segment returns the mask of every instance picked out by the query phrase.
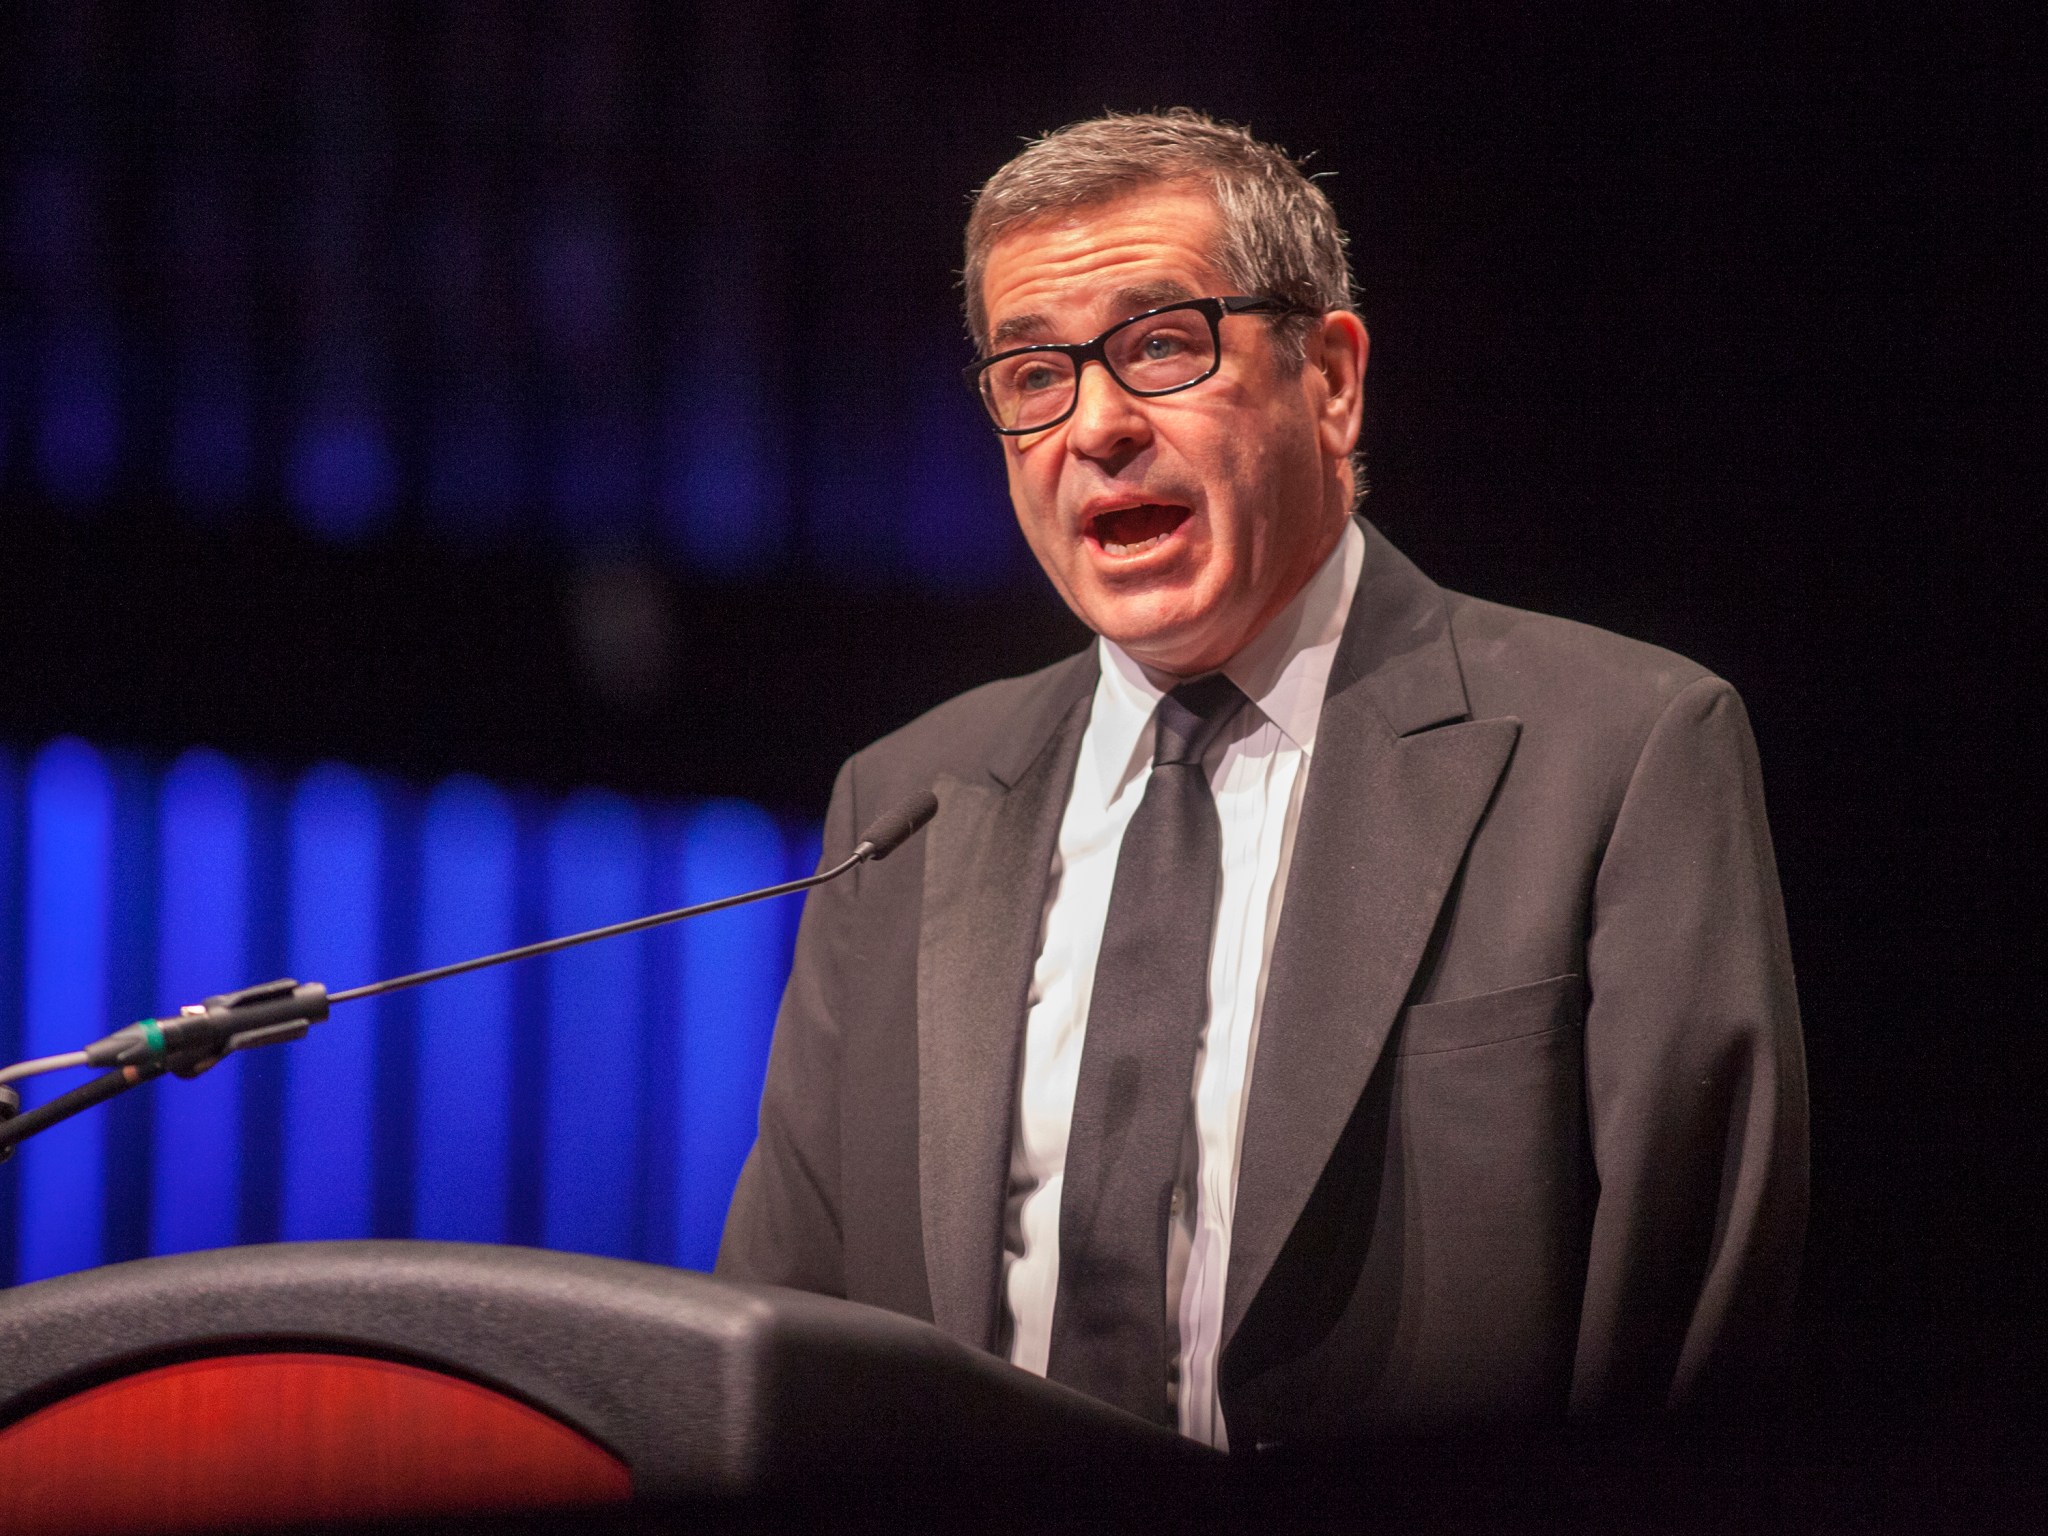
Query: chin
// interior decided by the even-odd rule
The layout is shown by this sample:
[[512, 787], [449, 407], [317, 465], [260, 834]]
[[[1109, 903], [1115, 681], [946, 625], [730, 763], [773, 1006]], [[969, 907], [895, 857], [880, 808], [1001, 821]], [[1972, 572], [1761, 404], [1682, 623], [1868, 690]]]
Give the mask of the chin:
[[1192, 675], [1195, 670], [1205, 670], [1194, 665], [1209, 648], [1198, 630], [1175, 627], [1133, 627], [1121, 631], [1105, 629], [1101, 632], [1142, 663], [1155, 669], [1181, 675]]
[[1113, 605], [1122, 610], [1103, 613], [1106, 623], [1092, 626], [1148, 665], [1186, 675], [1221, 663], [1207, 661], [1222, 641], [1231, 617], [1222, 603], [1190, 604], [1182, 593], [1179, 602]]

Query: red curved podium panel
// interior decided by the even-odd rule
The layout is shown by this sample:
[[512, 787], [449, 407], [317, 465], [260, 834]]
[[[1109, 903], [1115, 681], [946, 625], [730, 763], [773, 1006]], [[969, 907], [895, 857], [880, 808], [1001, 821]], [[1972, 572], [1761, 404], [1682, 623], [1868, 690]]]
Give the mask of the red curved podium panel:
[[141, 1371], [64, 1398], [0, 1432], [0, 1530], [12, 1536], [70, 1536], [74, 1533], [167, 1533], [333, 1520], [604, 1504], [632, 1496], [626, 1464], [582, 1433], [514, 1399], [454, 1376], [386, 1360], [320, 1353], [263, 1353], [203, 1359]]

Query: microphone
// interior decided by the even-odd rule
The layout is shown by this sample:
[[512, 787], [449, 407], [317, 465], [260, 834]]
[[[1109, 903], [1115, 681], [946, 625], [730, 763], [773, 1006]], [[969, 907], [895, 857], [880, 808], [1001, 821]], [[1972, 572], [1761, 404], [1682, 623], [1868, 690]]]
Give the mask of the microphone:
[[939, 807], [936, 795], [929, 789], [917, 793], [871, 824], [855, 849], [855, 859], [881, 860], [886, 857], [934, 817]]
[[[322, 983], [283, 979], [211, 997], [168, 1018], [140, 1020], [71, 1053], [21, 1062], [0, 1071], [0, 1161], [10, 1156], [14, 1145], [46, 1127], [168, 1071], [184, 1077], [195, 1077], [235, 1051], [297, 1039], [329, 1016], [330, 1006], [406, 989], [479, 970], [823, 885], [864, 863], [885, 859], [935, 816], [939, 800], [929, 789], [917, 792], [871, 823], [846, 860], [808, 877], [330, 993]], [[9, 1084], [23, 1078], [80, 1065], [114, 1069], [24, 1114], [14, 1114], [19, 1099]]]

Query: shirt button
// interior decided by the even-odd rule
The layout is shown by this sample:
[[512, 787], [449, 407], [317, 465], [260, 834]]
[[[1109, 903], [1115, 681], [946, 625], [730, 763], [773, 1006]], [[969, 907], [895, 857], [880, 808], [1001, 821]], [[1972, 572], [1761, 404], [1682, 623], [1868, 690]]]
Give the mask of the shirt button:
[[1184, 1195], [1180, 1189], [1176, 1189], [1171, 1192], [1170, 1203], [1170, 1212], [1177, 1217], [1181, 1214], [1184, 1208]]

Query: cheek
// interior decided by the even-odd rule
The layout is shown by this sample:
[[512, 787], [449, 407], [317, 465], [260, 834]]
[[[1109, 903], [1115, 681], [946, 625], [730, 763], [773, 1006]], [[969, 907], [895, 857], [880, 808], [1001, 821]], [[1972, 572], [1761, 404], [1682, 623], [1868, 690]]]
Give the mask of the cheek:
[[1162, 446], [1184, 466], [1184, 472], [1204, 488], [1219, 540], [1241, 544], [1245, 531], [1238, 523], [1256, 520], [1256, 509], [1270, 494], [1275, 469], [1273, 447], [1281, 433], [1269, 413], [1240, 397], [1198, 402], [1205, 410], [1190, 413], [1171, 433], [1161, 432]]
[[1219, 551], [1235, 559], [1247, 556], [1266, 542], [1277, 467], [1261, 449], [1259, 439], [1252, 433], [1217, 444], [1206, 478], [1211, 496], [1210, 534]]
[[1061, 557], [1059, 542], [1052, 535], [1057, 522], [1057, 483], [1041, 461], [1013, 450], [1006, 453], [1006, 473], [1012, 508], [1026, 541], [1042, 564]]
[[1238, 434], [1223, 449], [1225, 468], [1219, 472], [1218, 484], [1228, 486], [1228, 541], [1249, 557], [1288, 543], [1296, 530], [1312, 525], [1321, 494], [1315, 453], [1306, 447], [1314, 440], [1300, 420], [1284, 419], [1266, 422], [1261, 429]]
[[1028, 532], [1039, 519], [1044, 500], [1043, 493], [1034, 480], [1030, 463], [1013, 450], [1007, 450], [1005, 456], [1006, 477], [1011, 500], [1020, 522]]

